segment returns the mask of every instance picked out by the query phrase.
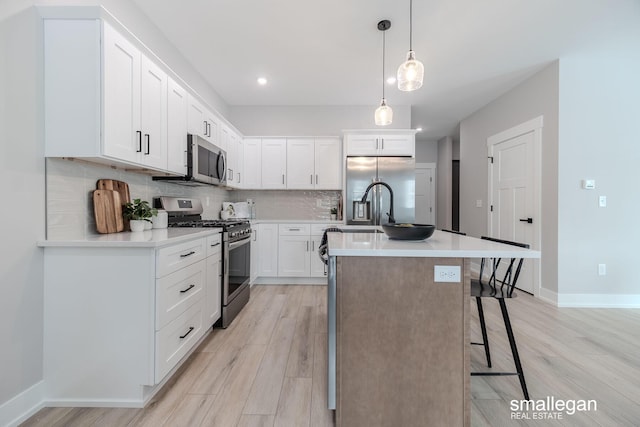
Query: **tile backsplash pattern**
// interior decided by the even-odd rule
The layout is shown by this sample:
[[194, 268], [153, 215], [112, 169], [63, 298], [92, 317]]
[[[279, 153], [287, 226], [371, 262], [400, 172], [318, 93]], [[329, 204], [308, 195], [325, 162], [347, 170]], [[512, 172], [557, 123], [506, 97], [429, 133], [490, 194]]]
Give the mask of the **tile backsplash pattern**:
[[330, 208], [337, 206], [341, 191], [253, 190], [227, 190], [223, 188], [211, 186], [193, 187], [159, 181], [153, 181], [150, 176], [79, 160], [48, 158], [46, 162], [47, 196], [47, 238], [52, 240], [61, 239], [83, 239], [87, 236], [97, 234], [94, 217], [92, 195], [98, 179], [116, 179], [126, 182], [129, 186], [131, 197], [151, 201], [156, 196], [181, 196], [201, 199], [204, 208], [203, 219], [217, 219], [224, 201], [245, 201], [249, 198], [255, 201], [257, 219], [274, 220], [330, 220]]
[[204, 207], [203, 217], [208, 219], [219, 218], [222, 202], [230, 199], [231, 192], [221, 188], [212, 186], [192, 187], [153, 180], [147, 175], [78, 160], [47, 158], [46, 162], [47, 174], [47, 239], [82, 239], [89, 235], [97, 234], [94, 216], [92, 195], [98, 179], [116, 179], [126, 182], [129, 186], [131, 199], [139, 198], [151, 202], [154, 197], [163, 196], [181, 196], [201, 199]]
[[330, 220], [330, 209], [337, 206], [341, 195], [341, 191], [318, 190], [235, 190], [233, 196], [235, 202], [245, 201], [251, 198], [255, 203], [256, 215], [257, 219], [270, 220]]

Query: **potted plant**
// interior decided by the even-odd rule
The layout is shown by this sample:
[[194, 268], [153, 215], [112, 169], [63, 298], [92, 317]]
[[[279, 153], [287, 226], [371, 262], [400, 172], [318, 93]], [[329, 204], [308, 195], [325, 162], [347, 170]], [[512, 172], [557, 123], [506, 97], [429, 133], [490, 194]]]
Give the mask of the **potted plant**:
[[337, 218], [337, 209], [336, 207], [332, 207], [330, 211], [331, 216], [331, 220], [336, 220]]
[[140, 199], [134, 199], [134, 202], [125, 203], [123, 213], [124, 218], [129, 219], [131, 231], [143, 231], [147, 223], [151, 226], [151, 217], [157, 215], [157, 209], [151, 207], [148, 202]]

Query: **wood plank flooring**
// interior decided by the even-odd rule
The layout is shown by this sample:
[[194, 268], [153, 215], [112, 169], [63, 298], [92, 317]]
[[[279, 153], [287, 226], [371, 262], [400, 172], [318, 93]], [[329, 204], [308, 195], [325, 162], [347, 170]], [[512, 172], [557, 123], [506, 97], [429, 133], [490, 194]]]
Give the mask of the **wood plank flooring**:
[[[112, 408], [44, 408], [21, 425], [27, 427], [99, 426], [104, 427], [144, 426], [297, 427], [333, 426], [332, 413], [326, 409], [326, 288], [322, 286], [255, 286], [249, 303], [228, 329], [216, 329], [210, 335], [145, 409]], [[523, 294], [508, 301], [513, 328], [519, 348], [531, 399], [596, 400], [597, 411], [563, 414], [562, 419], [534, 419], [534, 412], [525, 413], [530, 419], [513, 419], [509, 401], [523, 398], [517, 377], [471, 377], [472, 406], [471, 426], [637, 426], [640, 422], [640, 309], [560, 309]], [[484, 301], [494, 371], [512, 371], [513, 364], [497, 301]], [[471, 346], [472, 372], [486, 369], [483, 349], [479, 346]], [[475, 301], [471, 302], [471, 334], [474, 341], [480, 340]]]

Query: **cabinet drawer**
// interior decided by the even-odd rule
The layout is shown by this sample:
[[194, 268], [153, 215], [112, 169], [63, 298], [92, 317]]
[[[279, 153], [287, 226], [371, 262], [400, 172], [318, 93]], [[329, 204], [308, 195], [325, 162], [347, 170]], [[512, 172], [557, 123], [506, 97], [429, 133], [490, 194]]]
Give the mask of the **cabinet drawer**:
[[204, 260], [203, 260], [179, 270], [164, 277], [156, 280], [156, 330], [159, 330], [182, 313], [190, 306], [204, 297], [203, 289], [206, 271], [206, 265]]
[[206, 238], [206, 255], [207, 257], [221, 252], [222, 248], [221, 244], [222, 240], [222, 233], [217, 233], [213, 235]]
[[156, 277], [161, 277], [178, 270], [186, 266], [204, 259], [206, 251], [205, 245], [206, 241], [205, 237], [176, 245], [157, 250], [157, 260]]
[[164, 377], [189, 351], [197, 342], [204, 332], [202, 320], [203, 316], [203, 306], [200, 300], [185, 312], [157, 332], [155, 338], [156, 354], [156, 360], [155, 381], [157, 385]]
[[318, 235], [318, 234], [322, 235], [327, 228], [332, 227], [336, 227], [339, 225], [335, 224], [311, 224], [311, 230], [310, 234], [313, 235]]
[[279, 235], [303, 235], [308, 236], [310, 233], [310, 224], [279, 224]]

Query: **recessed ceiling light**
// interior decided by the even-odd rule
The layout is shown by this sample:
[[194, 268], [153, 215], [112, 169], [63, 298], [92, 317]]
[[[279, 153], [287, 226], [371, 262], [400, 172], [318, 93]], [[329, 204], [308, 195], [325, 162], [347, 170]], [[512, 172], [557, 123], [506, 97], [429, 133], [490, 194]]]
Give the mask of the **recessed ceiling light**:
[[257, 79], [257, 83], [260, 85], [266, 85], [267, 83], [267, 79], [264, 77], [260, 77]]
[[392, 76], [393, 77], [388, 77], [386, 81], [387, 81], [387, 83], [392, 85], [396, 83], [396, 78]]
[[421, 127], [417, 127], [416, 130], [418, 132], [420, 132], [424, 129]]

